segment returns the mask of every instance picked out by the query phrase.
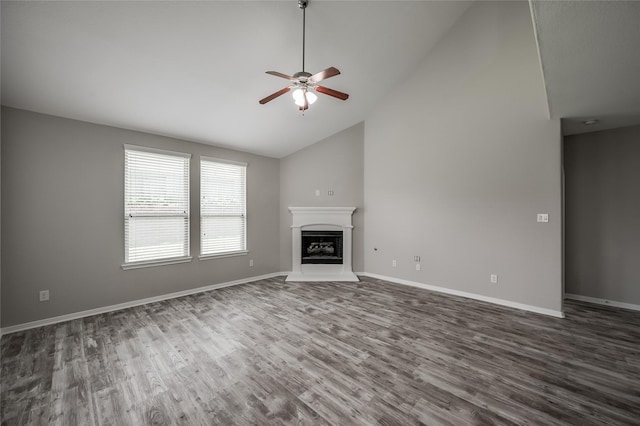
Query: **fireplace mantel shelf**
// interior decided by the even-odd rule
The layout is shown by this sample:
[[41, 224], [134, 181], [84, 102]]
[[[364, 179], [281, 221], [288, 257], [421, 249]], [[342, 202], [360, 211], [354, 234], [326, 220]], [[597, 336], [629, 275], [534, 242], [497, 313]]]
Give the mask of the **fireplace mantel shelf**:
[[[292, 273], [287, 277], [286, 281], [359, 281], [358, 277], [352, 271], [352, 215], [357, 207], [289, 207], [292, 216]], [[310, 230], [343, 231], [343, 264], [302, 264], [301, 253], [302, 230]]]

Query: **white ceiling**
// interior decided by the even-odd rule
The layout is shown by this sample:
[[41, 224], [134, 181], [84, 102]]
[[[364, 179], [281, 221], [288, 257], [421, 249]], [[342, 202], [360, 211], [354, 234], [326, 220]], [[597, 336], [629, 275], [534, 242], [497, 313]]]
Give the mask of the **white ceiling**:
[[[550, 109], [551, 118], [563, 118], [563, 133], [568, 135], [640, 124], [640, 1], [535, 1], [532, 7]], [[595, 126], [584, 126], [583, 121], [595, 118], [600, 120]]]
[[288, 94], [264, 106], [257, 101], [287, 85], [287, 81], [265, 74], [266, 70], [276, 70], [290, 75], [301, 70], [302, 40], [302, 13], [295, 0], [279, 1], [140, 2], [116, 1], [22, 1], [12, 2], [2, 0], [2, 104], [43, 113], [185, 139], [280, 158], [362, 121], [371, 109], [397, 84], [402, 81], [469, 6], [470, 2], [406, 1], [329, 1], [311, 0], [307, 9], [307, 71], [314, 73], [330, 66], [338, 67], [343, 73], [324, 82], [325, 86], [349, 93], [351, 97], [346, 103], [324, 95], [302, 116]]
[[[256, 101], [286, 86], [287, 81], [263, 73], [270, 69], [290, 75], [300, 70], [302, 13], [295, 0], [277, 1], [166, 1], [1, 1], [2, 104], [33, 111], [195, 141], [280, 158], [364, 120], [368, 114], [393, 87], [405, 79], [472, 2], [451, 1], [337, 1], [311, 0], [307, 12], [307, 45], [306, 70], [313, 73], [334, 65], [343, 73], [326, 81], [322, 85], [351, 94], [346, 103], [324, 95], [302, 116], [288, 94], [262, 106]], [[533, 1], [532, 7], [551, 117], [563, 119], [563, 132], [569, 134], [640, 124], [640, 1]], [[582, 121], [593, 118], [600, 120], [595, 126], [583, 126]]]

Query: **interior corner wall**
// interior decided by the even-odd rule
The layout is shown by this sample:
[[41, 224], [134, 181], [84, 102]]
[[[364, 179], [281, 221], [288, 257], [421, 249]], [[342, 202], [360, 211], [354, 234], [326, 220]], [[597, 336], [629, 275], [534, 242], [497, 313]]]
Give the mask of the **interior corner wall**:
[[566, 293], [618, 302], [640, 305], [640, 227], [638, 223], [640, 216], [640, 126], [568, 136], [564, 140], [565, 200], [565, 279]]
[[[475, 2], [432, 50], [410, 78], [392, 92], [365, 122], [364, 166], [365, 170], [365, 270], [370, 273], [518, 303], [558, 312], [562, 312], [561, 135], [559, 120], [548, 121], [544, 87], [528, 2]], [[536, 223], [537, 213], [549, 213], [549, 223]], [[421, 271], [416, 270], [414, 259], [416, 255], [421, 257]], [[490, 283], [490, 274], [498, 274], [498, 284]]]
[[[363, 241], [364, 237], [363, 222], [363, 182], [364, 178], [363, 163], [364, 124], [360, 123], [286, 157], [280, 160], [280, 246], [281, 271], [292, 271], [292, 236], [291, 232], [292, 216], [287, 207], [345, 206], [358, 208], [353, 215], [353, 271], [363, 272]], [[333, 191], [333, 195], [329, 195], [329, 190]], [[317, 189], [320, 195], [315, 195]]]
[[2, 243], [1, 245], [2, 237], [1, 233], [2, 225], [2, 213], [1, 215], [2, 209], [2, 189], [1, 191], [2, 185], [2, 178], [1, 180], [2, 172], [2, 136], [1, 138], [2, 130], [2, 114], [0, 108], [0, 330], [2, 327]]
[[[2, 275], [2, 327], [9, 326], [201, 287], [273, 273], [279, 271], [279, 251], [274, 249], [274, 241], [278, 241], [279, 160], [201, 144], [3, 107], [2, 112]], [[145, 146], [192, 154], [190, 170], [191, 246], [192, 262], [127, 270], [121, 268], [124, 258], [124, 144]], [[199, 159], [201, 155], [247, 163], [247, 238], [249, 255], [199, 261]], [[38, 291], [50, 289], [50, 301], [38, 302]], [[249, 258], [254, 259], [254, 266], [249, 268]]]

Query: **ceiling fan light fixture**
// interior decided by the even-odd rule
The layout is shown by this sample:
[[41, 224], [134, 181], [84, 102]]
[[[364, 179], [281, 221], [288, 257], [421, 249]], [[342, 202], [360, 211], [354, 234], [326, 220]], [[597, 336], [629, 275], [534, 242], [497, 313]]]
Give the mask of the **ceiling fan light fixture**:
[[306, 100], [309, 105], [313, 104], [317, 99], [317, 97], [315, 94], [299, 88], [294, 91], [292, 95], [294, 99], [297, 106], [303, 107], [305, 104], [305, 97], [306, 95]]
[[293, 91], [292, 95], [295, 101], [303, 101], [303, 93], [302, 89], [295, 89], [297, 90]]
[[306, 91], [305, 93], [306, 95], [307, 101], [309, 104], [313, 104], [317, 99], [317, 97], [314, 93]]
[[334, 67], [330, 67], [313, 75], [305, 70], [305, 44], [306, 26], [305, 11], [309, 0], [298, 0], [298, 7], [303, 10], [302, 53], [302, 71], [297, 72], [291, 76], [275, 71], [267, 71], [266, 73], [271, 75], [289, 80], [290, 85], [260, 100], [259, 104], [265, 104], [282, 95], [292, 90], [292, 94], [296, 105], [303, 111], [317, 100], [317, 95], [308, 89], [345, 101], [349, 98], [348, 94], [319, 85], [317, 83], [340, 74], [340, 71]]

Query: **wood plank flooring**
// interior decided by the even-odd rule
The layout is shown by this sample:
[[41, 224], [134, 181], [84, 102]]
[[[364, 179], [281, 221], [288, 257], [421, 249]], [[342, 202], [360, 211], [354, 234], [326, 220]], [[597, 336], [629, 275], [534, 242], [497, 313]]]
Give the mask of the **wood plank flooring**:
[[279, 277], [7, 335], [2, 338], [1, 409], [2, 425], [195, 425], [382, 424], [386, 425], [573, 424], [640, 425], [640, 313], [568, 301], [563, 320], [366, 278], [360, 283], [287, 283]]

